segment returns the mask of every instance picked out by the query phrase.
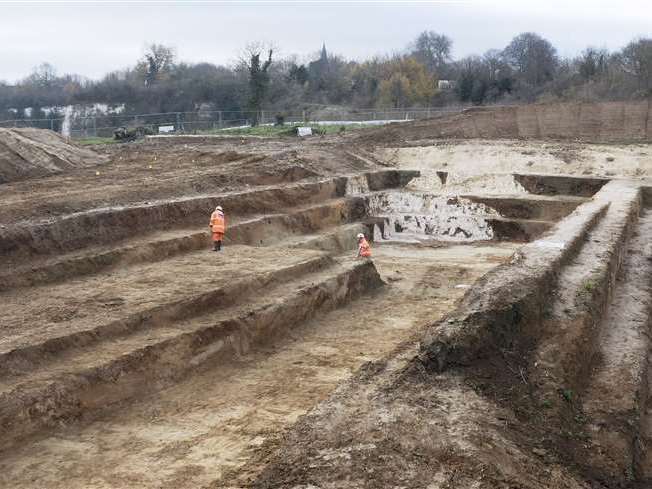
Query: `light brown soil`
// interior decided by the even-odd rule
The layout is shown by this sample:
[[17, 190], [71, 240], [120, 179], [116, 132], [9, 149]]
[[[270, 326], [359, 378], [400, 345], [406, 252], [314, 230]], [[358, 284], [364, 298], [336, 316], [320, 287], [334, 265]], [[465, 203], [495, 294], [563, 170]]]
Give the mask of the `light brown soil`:
[[[389, 287], [308, 323], [276, 346], [240, 357], [232, 363], [212, 367], [182, 383], [125, 407], [81, 428], [70, 427], [51, 436], [31, 442], [25, 448], [3, 456], [0, 465], [0, 483], [6, 487], [51, 488], [199, 487], [203, 484], [215, 483], [220, 487], [230, 487], [234, 470], [246, 463], [263, 442], [268, 449], [281, 439], [282, 432], [366, 362], [380, 358], [402, 341], [418, 336], [425, 322], [446, 312], [478, 276], [510, 257], [516, 246], [506, 244], [499, 246], [457, 246], [445, 248], [415, 248], [396, 245], [376, 247], [374, 261]], [[221, 482], [214, 482], [228, 471], [229, 477]], [[247, 467], [247, 473], [257, 472], [258, 468]]]
[[60, 175], [2, 185], [3, 205], [0, 209], [0, 225], [23, 219], [43, 219], [66, 213], [82, 211], [90, 207], [101, 207], [145, 202], [176, 197], [219, 193], [257, 186], [291, 182], [315, 176], [357, 172], [374, 167], [374, 159], [365, 160], [336, 145], [324, 150], [318, 141], [301, 144], [297, 142], [261, 141], [256, 143], [227, 140], [196, 139], [191, 143], [155, 139], [126, 144], [95, 147], [95, 151], [108, 156], [110, 160], [102, 166], [68, 171]]
[[[149, 310], [158, 305], [180, 300], [202, 292], [213, 289], [257, 273], [273, 270], [317, 256], [318, 252], [305, 250], [266, 248], [258, 249], [246, 246], [232, 246], [217, 256], [207, 255], [206, 249], [167, 259], [165, 263], [139, 264], [121, 268], [110, 273], [67, 281], [61, 284], [11, 291], [0, 296], [3, 304], [3, 321], [0, 330], [0, 353], [78, 331], [89, 330], [127, 316]], [[178, 279], [179, 275], [184, 277], [182, 283]]]
[[[575, 142], [563, 143], [553, 141], [483, 140], [445, 140], [426, 142], [421, 146], [376, 149], [377, 155], [401, 168], [420, 170], [423, 176], [410, 182], [412, 188], [447, 194], [523, 194], [526, 190], [512, 179], [511, 173], [530, 173], [612, 177], [616, 175], [631, 177], [652, 177], [652, 145], [646, 143], [622, 145], [601, 145]], [[442, 182], [436, 171], [447, 171], [446, 184]]]
[[[440, 123], [428, 121], [343, 136], [307, 139], [170, 138], [94, 148], [109, 158], [103, 165], [3, 185], [0, 211], [1, 279], [0, 367], [0, 486], [15, 488], [245, 488], [613, 489], [650, 481], [650, 427], [645, 342], [634, 344], [620, 337], [632, 324], [608, 331], [635, 373], [626, 389], [618, 390], [617, 379], [605, 374], [605, 386], [622, 397], [591, 418], [589, 393], [584, 413], [582, 396], [600, 364], [597, 357], [609, 310], [630, 299], [611, 302], [621, 264], [631, 258], [630, 235], [640, 228], [638, 210], [647, 199], [652, 150], [648, 143], [599, 145], [571, 141], [489, 140], [485, 132], [467, 140], [435, 140]], [[406, 196], [417, 205], [397, 212], [402, 219], [457, 227], [449, 207], [493, 230], [478, 242], [462, 245], [429, 239], [417, 240], [384, 240], [388, 216], [370, 215], [370, 198], [391, 194]], [[601, 418], [619, 421], [592, 440], [626, 440], [627, 449], [616, 448], [618, 473], [606, 475], [585, 436], [587, 428], [600, 429]], [[223, 253], [208, 251], [207, 217], [216, 203], [226, 203], [230, 225]], [[466, 128], [470, 119], [498, 129], [500, 137], [520, 137], [520, 126], [482, 111], [453, 120], [452, 131]], [[373, 262], [354, 260], [355, 235], [362, 231], [375, 238]], [[557, 125], [548, 110], [539, 121], [522, 120], [524, 127], [561, 127], [576, 113], [567, 108]], [[404, 189], [409, 172], [376, 172], [389, 166], [423, 172]], [[620, 115], [638, 113], [632, 108], [609, 115], [603, 136]], [[420, 194], [442, 206], [419, 210]], [[616, 412], [619, 406], [636, 406], [636, 428], [631, 413]], [[633, 180], [606, 183], [616, 174]]]
[[417, 121], [406, 124], [393, 124], [388, 127], [363, 135], [360, 139], [369, 143], [381, 144], [392, 141], [446, 138], [484, 138], [488, 139], [509, 138], [577, 140], [605, 143], [652, 141], [652, 126], [649, 122], [652, 117], [652, 105], [649, 100], [617, 102], [533, 104], [491, 107], [474, 107], [460, 113], [427, 120]]
[[0, 184], [37, 177], [60, 173], [80, 168], [92, 168], [106, 161], [106, 157], [100, 155], [86, 148], [80, 147], [54, 132], [30, 128], [16, 129], [0, 128]]

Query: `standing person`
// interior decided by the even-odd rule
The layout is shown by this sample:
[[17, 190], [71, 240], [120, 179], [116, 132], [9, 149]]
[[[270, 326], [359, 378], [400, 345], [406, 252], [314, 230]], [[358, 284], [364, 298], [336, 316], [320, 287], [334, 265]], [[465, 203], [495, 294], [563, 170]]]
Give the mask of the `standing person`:
[[215, 209], [211, 216], [209, 226], [212, 232], [212, 238], [214, 246], [213, 251], [220, 251], [226, 227], [225, 222], [225, 218], [224, 213], [222, 207], [218, 205]]
[[371, 250], [370, 246], [363, 233], [359, 233], [357, 236], [358, 242], [358, 248], [357, 257], [367, 258], [371, 257]]

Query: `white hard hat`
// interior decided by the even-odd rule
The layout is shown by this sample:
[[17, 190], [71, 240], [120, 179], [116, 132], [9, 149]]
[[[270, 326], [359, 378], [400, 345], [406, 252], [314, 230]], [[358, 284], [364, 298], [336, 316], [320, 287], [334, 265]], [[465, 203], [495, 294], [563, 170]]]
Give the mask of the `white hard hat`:
[[223, 209], [222, 207], [218, 205], [216, 208], [216, 210], [218, 210], [222, 211]]
[[359, 233], [357, 236], [358, 239], [363, 238], [365, 237], [363, 233]]

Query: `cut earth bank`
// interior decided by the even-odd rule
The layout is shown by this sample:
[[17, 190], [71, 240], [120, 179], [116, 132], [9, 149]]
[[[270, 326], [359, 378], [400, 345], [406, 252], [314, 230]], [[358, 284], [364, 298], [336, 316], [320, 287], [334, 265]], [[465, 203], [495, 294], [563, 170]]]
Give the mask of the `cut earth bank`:
[[[111, 159], [98, 172], [81, 170], [4, 185], [0, 246], [4, 249], [0, 298], [7, 312], [0, 343], [0, 426], [3, 431], [0, 484], [9, 487], [249, 487], [608, 488], [648, 483], [647, 346], [649, 220], [646, 181], [614, 181], [599, 165], [618, 161], [617, 149], [647, 153], [649, 146], [588, 146], [582, 143], [503, 141], [435, 141], [372, 146], [348, 136], [303, 142], [174, 141], [138, 143], [108, 150]], [[223, 255], [209, 253], [206, 220], [212, 207], [226, 200], [231, 236]], [[565, 151], [546, 157], [549, 145], [569, 145], [595, 154], [591, 175], [569, 163]], [[353, 261], [354, 237], [361, 230], [376, 237], [373, 262]], [[54, 201], [43, 220], [44, 202], [30, 191], [39, 187]], [[422, 169], [420, 178], [411, 174], [380, 170], [393, 166]], [[646, 176], [649, 160], [638, 154], [639, 175]], [[625, 164], [623, 174], [638, 175]]]
[[[498, 195], [514, 203], [535, 193], [539, 202], [560, 194], [586, 199], [569, 214], [555, 218], [555, 225], [518, 250], [509, 262], [496, 268], [477, 281], [453, 311], [440, 320], [433, 320], [419, 342], [403, 344], [383, 359], [367, 365], [291, 429], [280, 449], [264, 460], [264, 471], [243, 483], [248, 487], [296, 487], [541, 488], [651, 488], [652, 428], [649, 393], [649, 327], [651, 267], [649, 189], [652, 147], [648, 143], [597, 145], [579, 141], [437, 140], [436, 132], [446, 129], [446, 120], [414, 124], [384, 130], [369, 135], [375, 155], [400, 167], [419, 169], [422, 173], [406, 189], [483, 203]], [[510, 214], [524, 213], [531, 219], [538, 211], [500, 204]]]

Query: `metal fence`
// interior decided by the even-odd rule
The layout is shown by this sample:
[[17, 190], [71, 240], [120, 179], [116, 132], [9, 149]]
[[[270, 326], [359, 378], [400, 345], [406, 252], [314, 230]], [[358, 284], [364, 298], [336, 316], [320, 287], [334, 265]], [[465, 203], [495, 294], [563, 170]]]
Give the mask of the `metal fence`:
[[0, 127], [31, 127], [54, 130], [72, 138], [100, 137], [111, 137], [116, 129], [122, 127], [147, 127], [154, 133], [178, 133], [193, 134], [226, 131], [233, 128], [250, 126], [256, 118], [259, 125], [283, 124], [338, 124], [342, 125], [357, 124], [381, 124], [389, 122], [429, 118], [444, 114], [460, 112], [464, 107], [401, 109], [347, 109], [335, 110], [331, 109], [299, 110], [290, 111], [284, 110], [265, 110], [258, 112], [234, 111], [220, 111], [172, 112], [129, 115], [125, 114], [97, 114], [89, 116], [75, 116], [38, 119], [19, 119], [0, 121]]

